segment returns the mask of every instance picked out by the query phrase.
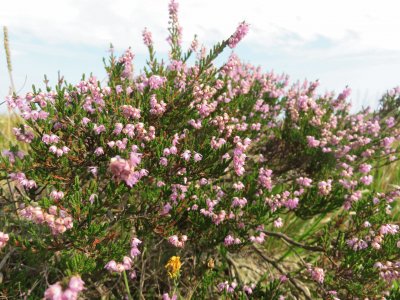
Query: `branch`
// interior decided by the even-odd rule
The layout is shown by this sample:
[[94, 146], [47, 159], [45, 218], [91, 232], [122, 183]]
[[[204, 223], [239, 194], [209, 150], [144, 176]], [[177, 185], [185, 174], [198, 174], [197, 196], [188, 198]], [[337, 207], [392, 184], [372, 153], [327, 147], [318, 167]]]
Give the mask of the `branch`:
[[317, 246], [312, 246], [304, 244], [301, 243], [294, 240], [288, 236], [282, 233], [266, 231], [262, 231], [262, 232], [269, 236], [271, 236], [281, 238], [291, 244], [295, 246], [303, 248], [307, 250], [319, 252], [325, 252], [324, 249], [324, 248]]
[[302, 292], [307, 300], [312, 300], [311, 296], [310, 296], [308, 291], [303, 287], [298, 284], [290, 275], [285, 272], [285, 271], [276, 261], [269, 258], [262, 253], [257, 247], [253, 245], [252, 247], [257, 253], [260, 256], [266, 261], [270, 264], [282, 274], [286, 275], [289, 280], [296, 289]]

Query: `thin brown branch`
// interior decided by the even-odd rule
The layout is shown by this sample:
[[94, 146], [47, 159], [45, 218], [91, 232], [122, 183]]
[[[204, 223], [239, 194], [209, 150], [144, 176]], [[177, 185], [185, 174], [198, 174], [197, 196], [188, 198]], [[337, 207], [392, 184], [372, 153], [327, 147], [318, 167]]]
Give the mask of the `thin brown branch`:
[[325, 252], [324, 248], [318, 246], [314, 246], [303, 244], [294, 240], [288, 236], [282, 233], [267, 231], [262, 231], [262, 232], [269, 236], [277, 237], [282, 239], [286, 241], [292, 245], [308, 250], [312, 251], [321, 252]]
[[312, 299], [309, 293], [305, 288], [300, 285], [288, 274], [286, 272], [276, 261], [264, 255], [257, 247], [253, 245], [253, 247], [252, 247], [260, 257], [261, 257], [270, 264], [282, 274], [286, 276], [293, 286], [303, 294], [307, 300], [312, 300]]

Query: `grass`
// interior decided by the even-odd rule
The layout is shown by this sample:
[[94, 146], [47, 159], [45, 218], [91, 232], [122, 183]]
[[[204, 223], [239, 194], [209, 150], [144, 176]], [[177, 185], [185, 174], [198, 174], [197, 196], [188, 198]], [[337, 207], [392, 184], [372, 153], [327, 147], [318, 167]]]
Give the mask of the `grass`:
[[0, 115], [0, 150], [2, 150], [8, 147], [9, 143], [15, 141], [14, 137], [12, 133], [12, 128], [15, 127], [18, 122], [20, 118], [15, 114], [2, 114], [4, 115]]

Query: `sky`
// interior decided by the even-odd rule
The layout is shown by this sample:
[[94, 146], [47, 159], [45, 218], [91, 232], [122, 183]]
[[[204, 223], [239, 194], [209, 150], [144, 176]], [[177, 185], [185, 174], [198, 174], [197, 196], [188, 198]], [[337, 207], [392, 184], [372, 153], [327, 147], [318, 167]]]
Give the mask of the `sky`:
[[[229, 37], [235, 30], [239, 22], [244, 20], [250, 24], [250, 32], [235, 50], [242, 60], [260, 66], [265, 70], [288, 74], [292, 82], [318, 79], [320, 83], [320, 94], [330, 91], [340, 92], [348, 85], [353, 91], [351, 101], [355, 110], [368, 106], [376, 107], [380, 96], [389, 89], [400, 85], [400, 39], [398, 35], [400, 3], [396, 0], [337, 0], [333, 1], [297, 0], [246, 0], [180, 0], [179, 5], [180, 23], [183, 27], [183, 44], [187, 48], [196, 33], [201, 44], [209, 48], [215, 43]], [[147, 51], [142, 42], [141, 32], [145, 26], [152, 32], [157, 53], [162, 57], [167, 57], [168, 0], [25, 0], [1, 1], [0, 25], [8, 27], [14, 80], [18, 93], [26, 93], [32, 86], [43, 87], [44, 73], [48, 77], [50, 85], [55, 85], [59, 71], [69, 83], [78, 83], [83, 73], [96, 75], [97, 79], [105, 79], [102, 58], [108, 56], [110, 42], [119, 54], [131, 45], [136, 57], [134, 63], [137, 71], [145, 64]], [[9, 83], [3, 46], [0, 50], [0, 103], [9, 92]], [[228, 57], [232, 50], [226, 50], [219, 62]], [[6, 106], [1, 105], [0, 112], [7, 112]]]

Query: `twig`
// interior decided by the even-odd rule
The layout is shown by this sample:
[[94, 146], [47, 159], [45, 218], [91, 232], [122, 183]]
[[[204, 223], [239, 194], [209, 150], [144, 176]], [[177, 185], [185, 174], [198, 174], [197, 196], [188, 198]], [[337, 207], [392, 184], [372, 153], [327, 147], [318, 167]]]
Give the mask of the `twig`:
[[229, 254], [230, 253], [227, 253], [226, 258], [228, 262], [232, 265], [234, 269], [236, 274], [235, 278], [237, 277], [238, 282], [241, 283], [242, 281], [240, 277], [240, 273], [236, 264], [236, 263]]
[[0, 272], [11, 255], [15, 250], [14, 248], [10, 250], [3, 258], [0, 263]]
[[317, 246], [312, 246], [304, 244], [301, 243], [294, 240], [288, 236], [282, 233], [266, 231], [262, 231], [262, 232], [269, 236], [271, 236], [281, 238], [291, 244], [295, 246], [303, 248], [307, 250], [319, 252], [323, 252], [325, 251], [324, 248]]
[[289, 280], [296, 289], [302, 292], [307, 300], [312, 300], [311, 296], [310, 296], [308, 291], [303, 288], [305, 287], [300, 286], [289, 274], [285, 274], [286, 272], [285, 271], [276, 261], [269, 258], [262, 253], [254, 244], [252, 248], [257, 252], [257, 254], [270, 264], [282, 274], [284, 274], [286, 275]]
[[143, 292], [145, 277], [145, 266], [146, 262], [144, 258], [144, 255], [146, 251], [146, 247], [143, 247], [143, 249], [141, 257], [141, 271], [140, 284], [139, 291], [140, 299], [145, 299], [144, 295], [143, 297]]

